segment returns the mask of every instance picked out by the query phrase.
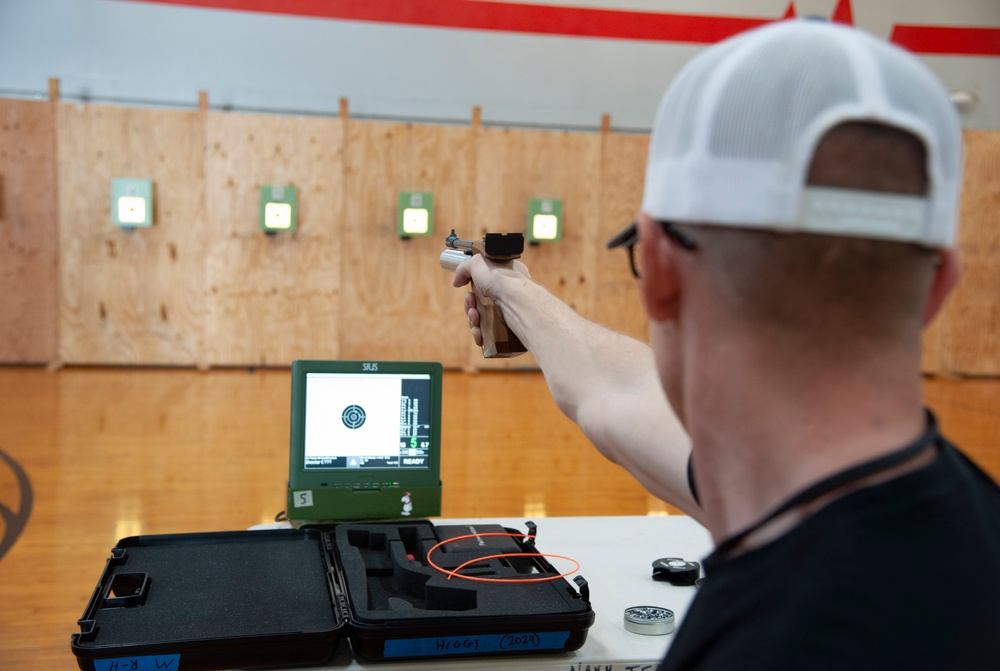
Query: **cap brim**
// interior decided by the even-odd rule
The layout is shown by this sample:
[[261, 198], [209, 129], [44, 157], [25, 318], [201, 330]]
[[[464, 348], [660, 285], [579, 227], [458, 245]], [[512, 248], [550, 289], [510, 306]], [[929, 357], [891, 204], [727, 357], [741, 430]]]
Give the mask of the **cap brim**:
[[607, 249], [613, 249], [618, 247], [634, 245], [638, 238], [638, 229], [637, 220], [633, 222], [614, 235], [607, 243]]

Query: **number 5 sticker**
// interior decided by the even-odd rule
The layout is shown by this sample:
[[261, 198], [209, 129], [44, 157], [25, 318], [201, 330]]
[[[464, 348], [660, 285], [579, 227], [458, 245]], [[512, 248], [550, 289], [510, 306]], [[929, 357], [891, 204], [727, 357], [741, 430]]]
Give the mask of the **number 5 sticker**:
[[293, 504], [295, 508], [308, 507], [313, 507], [313, 494], [311, 490], [307, 490], [305, 491], [301, 491], [293, 492]]

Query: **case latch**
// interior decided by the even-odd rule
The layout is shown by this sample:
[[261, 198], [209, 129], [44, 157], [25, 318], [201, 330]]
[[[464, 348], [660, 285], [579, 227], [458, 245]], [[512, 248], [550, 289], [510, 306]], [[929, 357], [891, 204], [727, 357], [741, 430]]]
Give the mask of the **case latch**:
[[147, 573], [120, 573], [113, 576], [103, 600], [102, 607], [107, 608], [115, 608], [140, 606], [145, 603], [151, 581]]
[[535, 549], [535, 541], [537, 534], [537, 526], [534, 522], [529, 520], [524, 523], [528, 530], [527, 536], [523, 540], [524, 544], [533, 550]]
[[578, 587], [580, 595], [588, 606], [590, 605], [589, 590], [589, 584], [583, 576], [577, 576], [572, 579]]

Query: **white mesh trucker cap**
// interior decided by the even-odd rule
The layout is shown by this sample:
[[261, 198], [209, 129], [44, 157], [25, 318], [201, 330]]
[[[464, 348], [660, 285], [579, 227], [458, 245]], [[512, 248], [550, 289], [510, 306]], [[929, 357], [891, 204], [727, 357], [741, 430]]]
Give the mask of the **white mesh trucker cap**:
[[[961, 170], [961, 128], [957, 112], [941, 82], [916, 57], [861, 30], [815, 20], [793, 18], [745, 32], [702, 51], [680, 71], [660, 103], [650, 141], [642, 209], [654, 219], [786, 231], [797, 231], [908, 241], [931, 247], [954, 246]], [[824, 132], [845, 121], [872, 121], [906, 130], [923, 140], [927, 150], [928, 195], [921, 197], [804, 185], [813, 153]]]

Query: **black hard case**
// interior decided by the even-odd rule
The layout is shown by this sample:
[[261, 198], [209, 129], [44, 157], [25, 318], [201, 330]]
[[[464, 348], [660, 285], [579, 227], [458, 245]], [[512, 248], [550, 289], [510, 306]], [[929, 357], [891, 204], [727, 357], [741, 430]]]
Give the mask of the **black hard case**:
[[[332, 527], [129, 537], [115, 546], [70, 644], [83, 671], [119, 671], [130, 668], [183, 670], [321, 665], [332, 659], [342, 638], [349, 637], [354, 655], [371, 661], [569, 651], [582, 647], [593, 618], [586, 581], [576, 577], [576, 589], [564, 578], [543, 582], [481, 582], [449, 577], [427, 564], [426, 554], [446, 528], [423, 522], [343, 524]], [[461, 574], [506, 579], [547, 577], [559, 573], [543, 558], [482, 559]], [[494, 548], [464, 549], [460, 552], [435, 551], [431, 559], [444, 568], [499, 552]], [[530, 537], [513, 539], [513, 551], [535, 553], [534, 525], [529, 523]]]

